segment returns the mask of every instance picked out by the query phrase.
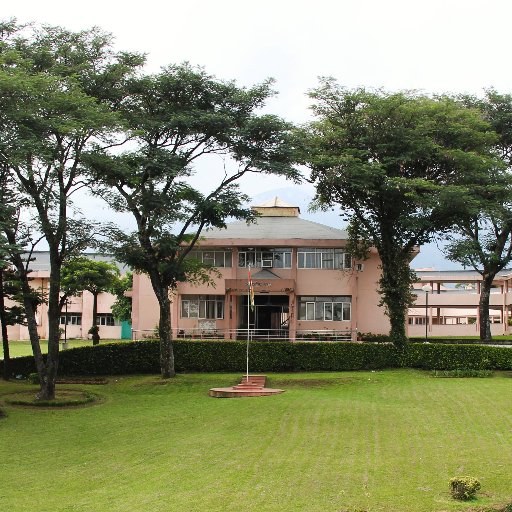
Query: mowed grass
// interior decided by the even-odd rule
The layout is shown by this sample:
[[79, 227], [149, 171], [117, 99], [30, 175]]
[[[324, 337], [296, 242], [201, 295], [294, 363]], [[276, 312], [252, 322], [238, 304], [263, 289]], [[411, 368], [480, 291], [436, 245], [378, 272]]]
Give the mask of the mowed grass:
[[[206, 396], [210, 387], [233, 385], [241, 375], [184, 374], [164, 384], [157, 376], [113, 377], [106, 386], [74, 386], [104, 395], [104, 400], [97, 405], [66, 410], [32, 409], [0, 405], [8, 415], [0, 421], [0, 510], [139, 512], [144, 511], [269, 511], [276, 512], [445, 511], [460, 510], [512, 500], [510, 465], [512, 458], [512, 376], [504, 373], [485, 379], [444, 379], [431, 377], [429, 373], [410, 370], [393, 370], [378, 372], [364, 372], [270, 375], [270, 385], [286, 389], [284, 394], [264, 398], [216, 399]], [[483, 485], [477, 501], [469, 504], [453, 501], [448, 492], [448, 480], [455, 475], [477, 476]], [[28, 383], [0, 383], [0, 402], [3, 394], [29, 388]]]
[[[11, 340], [9, 343], [9, 353], [11, 358], [17, 357], [28, 356], [33, 354], [30, 341], [26, 340]], [[68, 348], [75, 348], [87, 346], [92, 346], [92, 340], [73, 339], [68, 341]], [[43, 353], [47, 353], [48, 346], [47, 345], [47, 340], [41, 340], [40, 343], [41, 349]], [[114, 340], [111, 339], [107, 340], [100, 340], [100, 343], [127, 342], [126, 340]], [[3, 359], [3, 347], [0, 342], [0, 359]]]

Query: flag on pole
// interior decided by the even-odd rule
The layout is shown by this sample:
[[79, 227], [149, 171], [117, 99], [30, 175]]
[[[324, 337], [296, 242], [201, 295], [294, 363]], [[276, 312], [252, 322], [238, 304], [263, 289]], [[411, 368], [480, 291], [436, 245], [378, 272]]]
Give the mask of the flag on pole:
[[249, 299], [249, 304], [252, 312], [254, 310], [255, 305], [254, 300], [254, 288], [252, 280], [250, 265], [248, 268], [248, 279]]

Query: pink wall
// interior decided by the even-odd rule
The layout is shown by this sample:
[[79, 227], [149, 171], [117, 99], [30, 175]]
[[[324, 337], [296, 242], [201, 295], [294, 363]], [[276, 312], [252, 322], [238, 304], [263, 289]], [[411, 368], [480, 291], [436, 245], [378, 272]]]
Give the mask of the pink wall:
[[[282, 279], [293, 279], [295, 283], [294, 292], [288, 292], [292, 297], [292, 301], [297, 296], [322, 296], [347, 295], [352, 297], [352, 320], [339, 322], [297, 320], [297, 306], [291, 309], [296, 322], [291, 328], [291, 332], [297, 330], [358, 330], [362, 332], [385, 333], [389, 332], [389, 323], [382, 307], [379, 306], [380, 295], [376, 292], [380, 275], [378, 255], [373, 252], [369, 259], [363, 262], [364, 267], [362, 271], [351, 270], [297, 269], [297, 250], [293, 248], [292, 261], [292, 269], [268, 269]], [[233, 268], [219, 268], [220, 278], [214, 278], [215, 286], [195, 285], [184, 283], [179, 284], [172, 308], [172, 324], [175, 335], [178, 330], [196, 329], [201, 325], [197, 318], [179, 318], [179, 295], [190, 294], [222, 295], [226, 294], [225, 279], [247, 279], [247, 268], [238, 268], [236, 247], [233, 250]], [[148, 277], [137, 273], [134, 277], [132, 322], [136, 337], [142, 337], [144, 332], [150, 333], [158, 323], [158, 305]], [[202, 242], [201, 246], [229, 247], [231, 242], [236, 242], [243, 246], [257, 245], [261, 246], [288, 247], [293, 243], [293, 247], [315, 247], [314, 243], [319, 247], [343, 246], [340, 240], [335, 244], [325, 240], [318, 241], [304, 240], [282, 241], [271, 240], [217, 241], [216, 245], [207, 240]], [[237, 327], [238, 314], [236, 300], [230, 303], [228, 298], [225, 304], [225, 319], [215, 321], [216, 329], [233, 329]], [[251, 270], [254, 281], [258, 279], [259, 267]], [[231, 305], [233, 320], [229, 320], [229, 309]]]

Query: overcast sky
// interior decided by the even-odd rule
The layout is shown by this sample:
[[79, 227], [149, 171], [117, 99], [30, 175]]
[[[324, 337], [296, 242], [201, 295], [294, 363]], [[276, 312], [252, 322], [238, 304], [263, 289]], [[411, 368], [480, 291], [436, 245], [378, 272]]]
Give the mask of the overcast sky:
[[[508, 0], [387, 0], [318, 0], [314, 1], [292, 0], [210, 0], [128, 2], [113, 0], [78, 2], [55, 0], [21, 0], [18, 4], [3, 2], [1, 18], [16, 17], [20, 22], [35, 21], [77, 30], [98, 26], [115, 35], [116, 48], [147, 53], [149, 71], [157, 71], [161, 66], [185, 61], [205, 67], [207, 72], [225, 80], [235, 79], [240, 85], [248, 86], [270, 77], [274, 77], [279, 95], [268, 102], [268, 110], [296, 123], [306, 122], [310, 117], [306, 92], [317, 85], [319, 76], [332, 76], [345, 86], [382, 87], [389, 90], [416, 89], [428, 92], [464, 92], [481, 94], [484, 88], [493, 87], [502, 92], [510, 92], [510, 25], [512, 17], [512, 2]], [[290, 187], [289, 183], [267, 177], [242, 182], [242, 189], [251, 196], [269, 197], [275, 189]], [[417, 266], [447, 267], [436, 251], [428, 248], [415, 261]], [[299, 192], [302, 201], [305, 191], [312, 196], [313, 190], [307, 187]], [[320, 220], [336, 226], [337, 216], [331, 216], [332, 221]]]

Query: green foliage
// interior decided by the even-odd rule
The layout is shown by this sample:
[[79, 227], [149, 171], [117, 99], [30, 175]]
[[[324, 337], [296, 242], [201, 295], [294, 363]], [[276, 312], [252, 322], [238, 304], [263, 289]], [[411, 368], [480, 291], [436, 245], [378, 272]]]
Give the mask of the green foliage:
[[463, 476], [450, 479], [450, 490], [451, 494], [454, 499], [466, 501], [471, 500], [476, 498], [476, 494], [481, 488], [481, 484], [476, 478], [468, 476]]
[[75, 257], [66, 262], [62, 268], [61, 279], [61, 290], [68, 296], [78, 295], [81, 291], [86, 290], [95, 295], [104, 292], [109, 291], [114, 287], [119, 276], [119, 270], [115, 264], [91, 259], [86, 257]]
[[133, 283], [133, 273], [129, 271], [115, 280], [110, 291], [117, 297], [111, 308], [112, 313], [114, 317], [121, 321], [131, 321], [132, 301], [131, 297], [127, 297], [124, 293], [132, 289]]
[[449, 237], [450, 242], [446, 250], [447, 258], [460, 263], [466, 267], [471, 267], [482, 275], [482, 288], [480, 296], [480, 336], [483, 341], [492, 339], [489, 315], [489, 295], [493, 280], [498, 272], [506, 267], [512, 260], [512, 177], [510, 173], [512, 166], [512, 95], [502, 95], [493, 90], [489, 90], [483, 99], [472, 97], [462, 97], [463, 103], [480, 110], [498, 136], [493, 149], [499, 160], [494, 168], [489, 169], [486, 179], [468, 184], [461, 210], [457, 218], [453, 236]]
[[390, 336], [381, 334], [367, 333], [359, 333], [358, 338], [362, 341], [370, 342], [383, 343], [387, 343], [391, 342], [391, 340]]
[[[404, 351], [398, 349], [391, 344], [378, 343], [294, 342], [257, 342], [250, 345], [250, 361], [251, 371], [259, 372], [314, 371], [339, 371], [409, 367], [427, 370], [477, 372], [492, 370], [512, 370], [512, 350], [500, 347], [461, 345], [412, 344]], [[60, 368], [62, 375], [110, 375], [159, 372], [159, 340], [107, 344], [66, 350], [60, 355]], [[174, 340], [177, 372], [244, 372], [246, 363], [246, 343], [229, 341], [202, 341]], [[34, 371], [33, 358], [19, 357], [11, 361], [13, 374], [28, 375]]]
[[408, 265], [415, 247], [428, 242], [437, 232], [446, 230], [453, 224], [455, 215], [464, 200], [468, 184], [485, 179], [489, 170], [497, 165], [490, 148], [497, 139], [477, 110], [466, 107], [456, 100], [445, 97], [429, 97], [412, 92], [387, 93], [383, 91], [349, 90], [340, 86], [332, 79], [324, 79], [318, 88], [311, 92], [318, 121], [312, 123], [304, 136], [305, 162], [311, 169], [311, 179], [316, 183], [316, 204], [330, 207], [339, 206], [349, 222], [350, 248], [355, 257], [364, 257], [370, 245], [377, 249], [382, 265], [380, 288], [383, 304], [390, 319], [392, 340], [398, 347], [406, 344], [405, 311], [413, 304], [412, 287], [415, 278]]
[[32, 384], [39, 384], [40, 382], [39, 376], [37, 372], [33, 372], [35, 373], [30, 373], [27, 378], [28, 381]]
[[[91, 222], [70, 214], [71, 198], [76, 191], [84, 187], [86, 181], [81, 164], [83, 153], [113, 142], [122, 123], [115, 111], [124, 97], [127, 78], [137, 71], [143, 60], [139, 55], [113, 52], [111, 37], [96, 29], [74, 33], [58, 27], [17, 26], [16, 22], [8, 22], [0, 33], [0, 169], [6, 169], [13, 180], [16, 192], [29, 202], [27, 227], [34, 238], [45, 237], [50, 255], [51, 278], [48, 296], [48, 328], [49, 360], [46, 367], [42, 359], [33, 312], [29, 315], [30, 308], [25, 305], [29, 319], [29, 330], [41, 380], [42, 396], [52, 398], [58, 363], [58, 328], [61, 304], [60, 273], [63, 262], [90, 245], [94, 235]], [[22, 264], [18, 261], [17, 270], [22, 275]], [[29, 293], [29, 286], [25, 281], [24, 294]]]
[[[88, 153], [86, 162], [93, 184], [93, 191], [108, 202], [114, 210], [131, 213], [136, 221], [137, 231], [126, 234], [113, 225], [109, 231], [110, 253], [133, 269], [148, 275], [159, 304], [159, 335], [161, 342], [162, 375], [169, 377], [174, 375], [170, 325], [169, 295], [179, 282], [211, 283], [213, 268], [187, 256], [207, 227], [225, 228], [227, 218], [251, 220], [254, 214], [243, 205], [249, 198], [240, 192], [237, 182], [246, 174], [255, 172], [289, 176], [296, 179], [298, 175], [293, 166], [293, 139], [291, 126], [275, 116], [256, 114], [258, 110], [273, 93], [270, 80], [246, 90], [232, 82], [224, 82], [209, 75], [202, 69], [184, 64], [165, 68], [160, 73], [131, 79], [126, 90], [127, 96], [120, 109], [125, 125], [124, 135], [129, 144], [124, 152], [106, 150]], [[209, 179], [213, 184], [206, 194], [190, 184], [196, 162], [202, 160], [209, 162]]]

